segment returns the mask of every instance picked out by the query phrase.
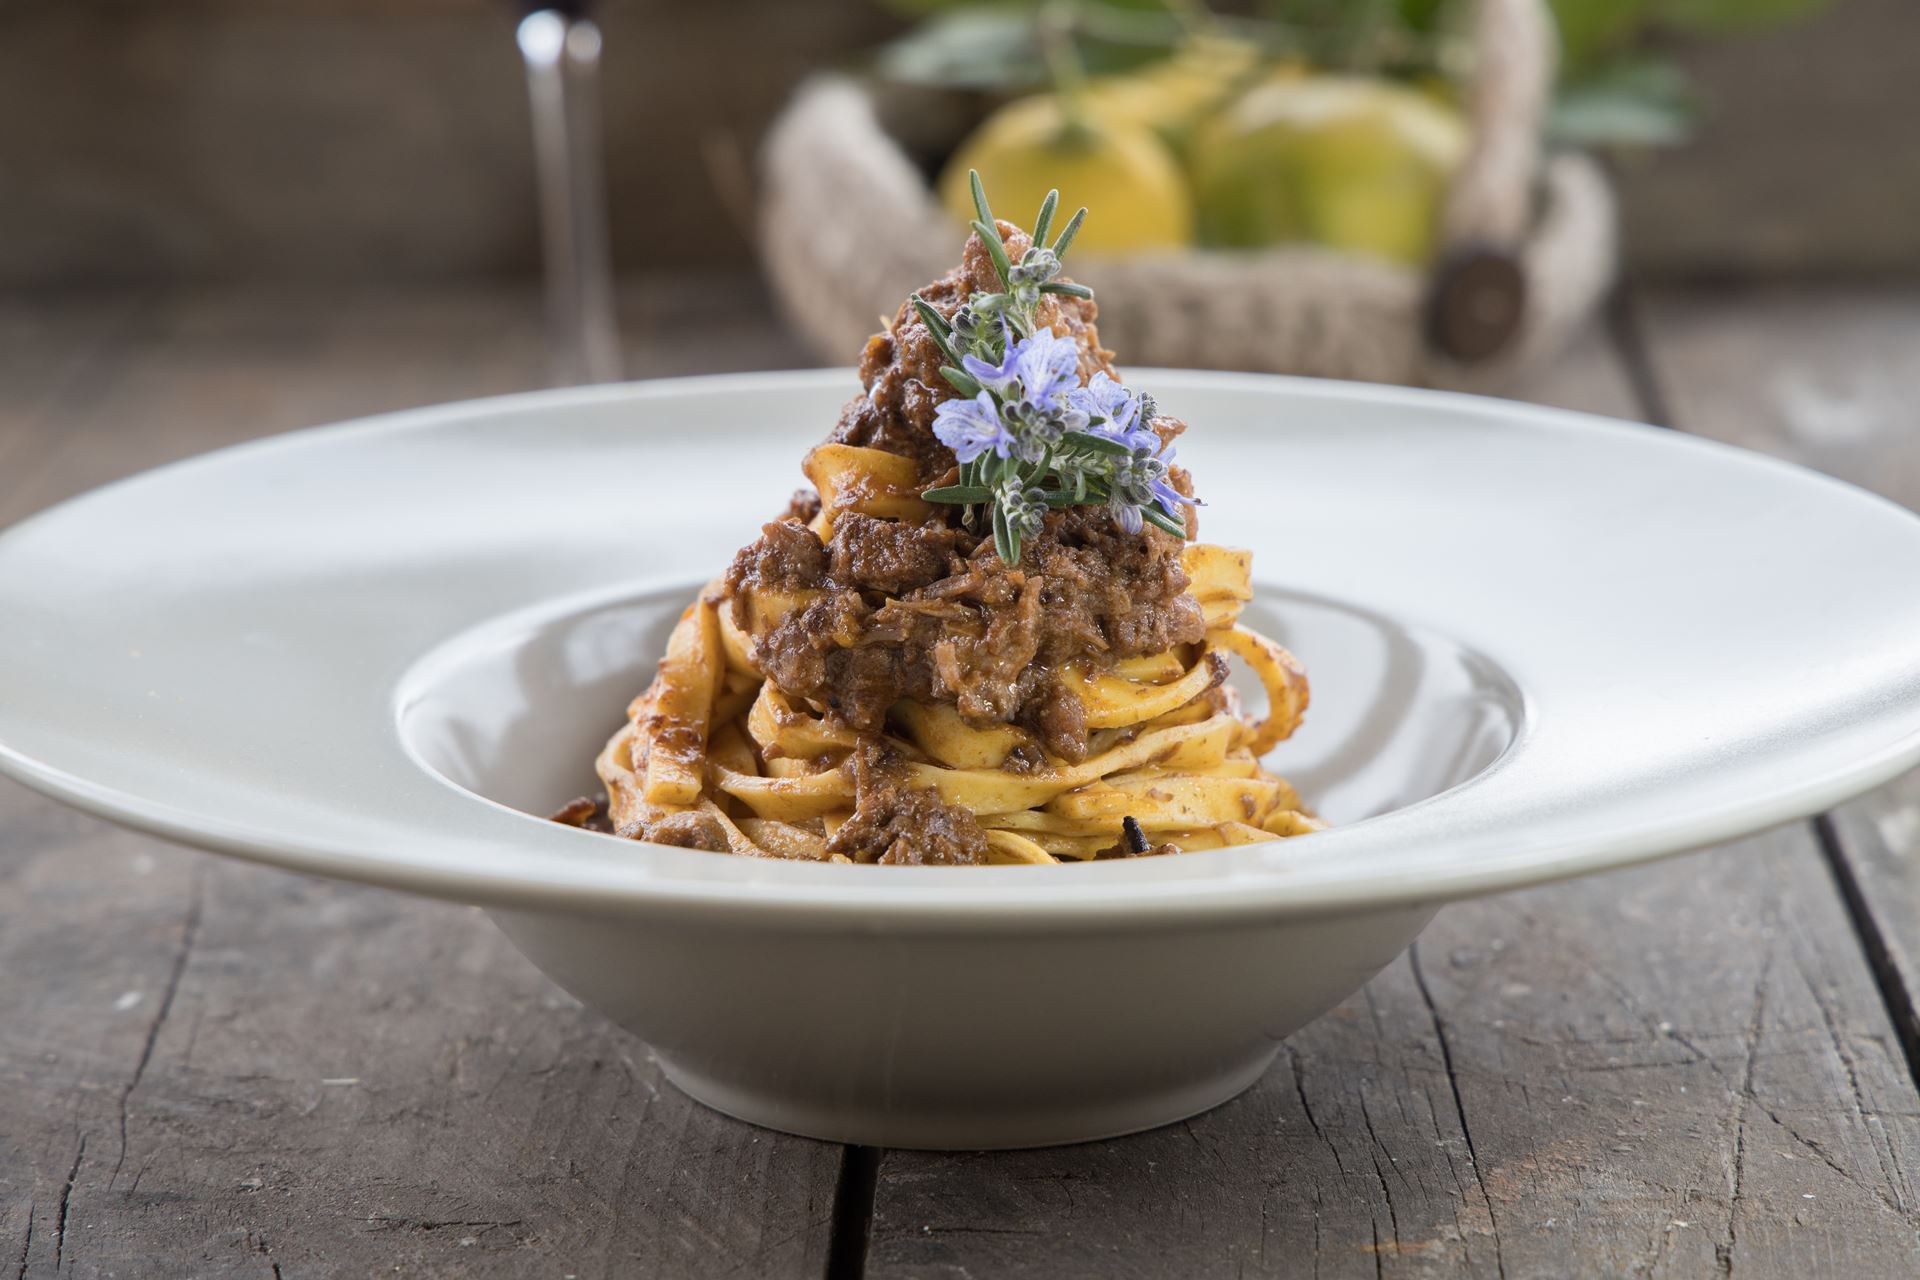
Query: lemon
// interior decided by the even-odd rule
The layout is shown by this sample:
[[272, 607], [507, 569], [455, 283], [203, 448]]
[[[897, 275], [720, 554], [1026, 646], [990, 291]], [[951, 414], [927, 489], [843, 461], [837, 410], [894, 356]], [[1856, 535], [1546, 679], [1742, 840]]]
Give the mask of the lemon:
[[1089, 114], [1106, 125], [1133, 125], [1150, 127], [1178, 152], [1184, 149], [1198, 123], [1225, 104], [1246, 80], [1255, 74], [1262, 55], [1257, 46], [1228, 36], [1202, 35], [1190, 39], [1167, 58], [1130, 73], [1095, 78], [1086, 85], [1085, 98]]
[[1434, 247], [1437, 218], [1448, 184], [1466, 149], [1467, 133], [1458, 113], [1421, 92], [1370, 78], [1331, 76], [1289, 77], [1260, 84], [1207, 124], [1196, 140], [1192, 162], [1202, 241], [1235, 248], [1304, 240], [1413, 265], [1426, 263]]
[[1027, 227], [1050, 189], [1058, 188], [1063, 212], [1085, 206], [1090, 212], [1074, 242], [1075, 251], [1117, 254], [1189, 243], [1194, 229], [1192, 203], [1178, 162], [1154, 130], [1133, 122], [1071, 123], [1057, 97], [1044, 95], [1012, 102], [987, 118], [963, 144], [943, 172], [938, 183], [942, 206], [963, 224], [975, 217], [967, 172], [978, 169], [997, 216]]

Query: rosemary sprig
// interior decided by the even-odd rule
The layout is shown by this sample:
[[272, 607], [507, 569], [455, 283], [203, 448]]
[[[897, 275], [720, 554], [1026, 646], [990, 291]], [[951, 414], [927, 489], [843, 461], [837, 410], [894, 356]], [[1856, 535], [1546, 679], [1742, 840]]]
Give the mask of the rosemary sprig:
[[1010, 259], [977, 171], [969, 174], [977, 219], [971, 223], [994, 265], [1002, 290], [975, 294], [948, 316], [915, 293], [910, 303], [947, 361], [939, 371], [958, 396], [937, 406], [934, 431], [959, 460], [957, 481], [923, 492], [929, 502], [961, 506], [966, 527], [978, 531], [983, 513], [1001, 559], [1018, 564], [1025, 542], [1039, 532], [1047, 512], [1083, 505], [1105, 505], [1125, 531], [1139, 534], [1147, 524], [1184, 539], [1183, 505], [1194, 502], [1174, 489], [1168, 479], [1174, 451], [1153, 431], [1154, 403], [1101, 372], [1086, 386], [1079, 383], [1079, 347], [1038, 322], [1038, 307], [1045, 294], [1085, 299], [1094, 296], [1085, 286], [1055, 277], [1088, 211], [1076, 211], [1050, 246], [1046, 242], [1059, 208], [1058, 191], [1048, 192], [1037, 214], [1030, 245], [1017, 264]]
[[1050, 190], [1044, 199], [1033, 225], [1032, 240], [1034, 244], [1044, 244], [1050, 231], [1052, 221], [1058, 206], [1059, 198], [1057, 190]]
[[1083, 207], [1073, 215], [1052, 247], [1055, 258], [1064, 258], [1068, 248], [1078, 233], [1088, 210]]

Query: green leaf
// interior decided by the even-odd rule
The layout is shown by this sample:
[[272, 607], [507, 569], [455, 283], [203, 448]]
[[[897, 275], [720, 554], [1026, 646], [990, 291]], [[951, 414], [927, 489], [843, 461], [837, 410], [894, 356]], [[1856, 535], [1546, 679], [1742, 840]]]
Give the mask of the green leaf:
[[995, 266], [1004, 286], [1009, 288], [1012, 267], [1003, 242], [993, 223], [981, 220], [976, 220], [971, 223], [972, 228], [980, 238]]
[[1092, 299], [1095, 293], [1088, 287], [1074, 282], [1052, 281], [1041, 286], [1041, 293], [1064, 295], [1085, 299]]
[[1156, 504], [1150, 504], [1141, 508], [1143, 518], [1157, 527], [1184, 540], [1187, 532], [1184, 521], [1177, 521], [1168, 515]]
[[1033, 224], [1031, 235], [1032, 243], [1039, 245], [1045, 244], [1059, 200], [1058, 189], [1051, 189], [1045, 197]]
[[935, 335], [944, 341], [951, 336], [951, 324], [928, 302], [916, 292], [910, 295], [910, 301], [922, 320]]
[[984, 486], [973, 484], [958, 484], [926, 490], [921, 496], [924, 500], [935, 503], [967, 505], [988, 501], [993, 496], [992, 491]]
[[1548, 115], [1547, 134], [1554, 142], [1571, 146], [1609, 145], [1668, 146], [1683, 142], [1691, 135], [1697, 112], [1684, 72], [1671, 64], [1649, 60], [1622, 60], [1560, 87]]
[[969, 177], [972, 199], [980, 222], [992, 227], [996, 225], [996, 220], [991, 212], [987, 199], [982, 178], [976, 169], [969, 169]]
[[1128, 446], [1116, 440], [1079, 431], [1069, 431], [1064, 434], [1063, 439], [1084, 451], [1119, 456], [1128, 456], [1133, 452]]
[[1054, 490], [1045, 492], [1045, 500], [1050, 507], [1063, 508], [1081, 504], [1084, 498], [1084, 484], [1082, 484], [1080, 494], [1070, 490]]
[[1063, 260], [1070, 245], [1077, 234], [1087, 214], [1087, 209], [1083, 206], [1073, 215], [1052, 247], [1056, 257]]
[[958, 366], [960, 359], [951, 342], [951, 326], [939, 313], [916, 292], [910, 296], [910, 301], [942, 352], [950, 362]]
[[[876, 73], [895, 82], [944, 90], [983, 91], [1003, 98], [1050, 88], [1050, 70], [1036, 32], [1038, 0], [999, 0], [984, 4], [974, 0], [883, 0], [889, 7], [930, 17], [880, 49], [873, 62]], [[1090, 74], [1110, 74], [1132, 70], [1163, 60], [1189, 37], [1184, 18], [1166, 11], [1167, 0], [1067, 0], [1071, 42]]]
[[1001, 508], [996, 503], [992, 509], [992, 528], [997, 552], [1005, 564], [1014, 565], [1018, 560], [1018, 544], [1014, 538]]
[[874, 67], [886, 80], [947, 90], [1015, 92], [1039, 88], [1046, 79], [1046, 64], [1035, 44], [1033, 15], [1026, 12], [967, 9], [936, 16], [879, 50]]
[[982, 388], [978, 381], [961, 369], [951, 365], [940, 368], [941, 375], [959, 395], [969, 398], [977, 396]]

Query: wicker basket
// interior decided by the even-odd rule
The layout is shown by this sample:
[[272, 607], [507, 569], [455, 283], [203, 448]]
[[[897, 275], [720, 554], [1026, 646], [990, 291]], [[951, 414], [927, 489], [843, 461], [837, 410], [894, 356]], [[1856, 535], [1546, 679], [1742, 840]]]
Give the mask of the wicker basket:
[[[1517, 368], [1553, 352], [1596, 305], [1614, 273], [1615, 240], [1612, 195], [1599, 167], [1581, 154], [1540, 155], [1541, 122], [1553, 79], [1553, 37], [1543, 0], [1479, 0], [1474, 19], [1475, 70], [1466, 96], [1471, 143], [1447, 197], [1436, 267], [1424, 272], [1352, 254], [1304, 245], [1253, 252], [1190, 250], [1112, 258], [1076, 253], [1072, 274], [1096, 289], [1103, 340], [1132, 364], [1255, 370], [1442, 386], [1496, 386]], [[955, 261], [965, 231], [942, 210], [920, 171], [883, 127], [866, 88], [836, 76], [803, 85], [768, 137], [760, 241], [774, 288], [799, 329], [828, 360], [846, 359], [911, 290], [940, 275]]]

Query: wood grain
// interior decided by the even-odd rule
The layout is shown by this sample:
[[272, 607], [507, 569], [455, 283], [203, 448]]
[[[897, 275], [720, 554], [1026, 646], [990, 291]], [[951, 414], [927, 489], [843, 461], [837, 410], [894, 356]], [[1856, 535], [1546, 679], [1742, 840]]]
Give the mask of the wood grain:
[[[1689, 859], [1446, 909], [1416, 947], [1352, 1001], [1294, 1038], [1273, 1072], [1245, 1097], [1186, 1124], [1104, 1144], [998, 1155], [886, 1153], [880, 1161], [867, 1272], [883, 1276], [1262, 1274], [1441, 1276], [1914, 1274], [1920, 1099], [1813, 836], [1801, 825]], [[473, 912], [226, 863], [158, 845], [0, 786], [0, 1275], [368, 1275], [812, 1275], [828, 1267], [841, 1150], [746, 1128], [694, 1106], [664, 1086], [643, 1048], [554, 992]], [[534, 298], [476, 289], [420, 296], [233, 293], [1, 306], [0, 427], [0, 521], [127, 471], [209, 445], [352, 413], [537, 383], [541, 366]], [[625, 298], [634, 366], [650, 372], [791, 363], [787, 339], [748, 318], [751, 294], [674, 296], [666, 285]], [[1640, 417], [1618, 358], [1598, 333], [1523, 394], [1572, 407]], [[1727, 307], [1678, 297], [1649, 310], [1649, 334], [1718, 351]], [[1833, 298], [1814, 315], [1852, 342], [1897, 341], [1898, 305]], [[1787, 357], [1797, 300], [1780, 308], [1779, 348], [1732, 345], [1716, 359], [1729, 370], [1772, 369]], [[1676, 406], [1718, 402], [1662, 367]]]
[[476, 911], [278, 873], [166, 848], [65, 812], [10, 785], [0, 794], [6, 915], [0, 927], [0, 1140], [0, 1261], [19, 1256], [28, 1275], [439, 1275], [815, 1275], [825, 1254], [839, 1148], [739, 1126], [668, 1088], [645, 1047], [556, 991]]
[[[644, 1047], [555, 991], [477, 912], [227, 863], [125, 833], [0, 782], [0, 1274], [150, 1275], [816, 1275], [826, 1255], [840, 1148], [750, 1129], [696, 1106], [666, 1086]], [[345, 415], [538, 384], [542, 374], [536, 298], [498, 289], [401, 298], [366, 295], [202, 295], [0, 306], [0, 389], [0, 521], [116, 476], [222, 443]], [[785, 339], [756, 316], [751, 289], [725, 280], [701, 289], [662, 285], [626, 297], [635, 368], [684, 371], [782, 363]]]
[[[1412, 951], [1353, 1000], [1292, 1038], [1279, 1066], [1248, 1095], [1182, 1126], [1086, 1147], [1005, 1155], [888, 1153], [880, 1168], [869, 1273], [878, 1277], [1287, 1274], [1439, 1276], [1911, 1274], [1919, 1264], [1920, 1202], [1907, 1170], [1920, 1167], [1920, 1100], [1810, 828], [1801, 823], [1764, 838], [1643, 869], [1446, 908]], [[1621, 365], [1597, 340], [1522, 391], [1543, 403], [1641, 417]]]
[[[1920, 510], [1920, 288], [1881, 289], [1776, 289], [1761, 291], [1654, 294], [1643, 307], [1652, 370], [1675, 421], [1686, 429], [1795, 460]], [[1917, 771], [1837, 811], [1825, 828], [1835, 863], [1881, 971], [1882, 985], [1911, 1061], [1920, 1072], [1920, 777]], [[1889, 582], [1889, 590], [1914, 590], [1913, 584]]]
[[1847, 0], [1813, 7], [1812, 16], [1772, 27], [1661, 42], [1690, 75], [1699, 108], [1698, 133], [1687, 146], [1623, 153], [1619, 170], [1623, 238], [1637, 272], [1673, 278], [1848, 275], [1863, 281], [1898, 273], [1910, 282], [1920, 275], [1920, 220], [1912, 215], [1920, 194], [1920, 166], [1913, 162], [1910, 122], [1920, 102], [1920, 80], [1913, 75], [1913, 50], [1920, 45], [1920, 9], [1907, 0]]
[[881, 1168], [870, 1276], [1240, 1275], [1435, 1276], [1912, 1274], [1920, 1215], [1910, 1174], [1920, 1153], [1920, 1123], [1911, 1082], [1817, 853], [1801, 827], [1694, 858], [1446, 909], [1413, 950], [1359, 996], [1291, 1039], [1280, 1065], [1248, 1095], [1184, 1125], [1093, 1146], [1001, 1155], [889, 1153]]

